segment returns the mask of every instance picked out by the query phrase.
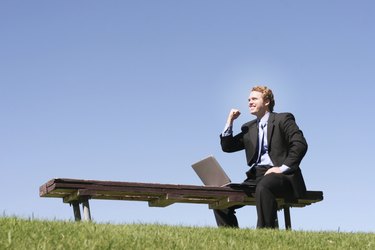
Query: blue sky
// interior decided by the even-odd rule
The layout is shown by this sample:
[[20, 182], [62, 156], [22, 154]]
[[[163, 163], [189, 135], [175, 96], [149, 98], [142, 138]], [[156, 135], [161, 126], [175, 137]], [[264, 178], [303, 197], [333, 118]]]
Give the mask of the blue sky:
[[[40, 198], [38, 192], [40, 185], [55, 177], [70, 178], [202, 185], [190, 167], [192, 163], [208, 155], [214, 154], [234, 182], [241, 182], [247, 169], [244, 152], [229, 154], [220, 151], [219, 136], [231, 107], [243, 111], [234, 128], [237, 132], [240, 125], [253, 118], [246, 107], [249, 90], [253, 85], [268, 85], [274, 92], [276, 100], [275, 112], [293, 112], [310, 146], [301, 166], [309, 190], [324, 190], [325, 201], [302, 209], [291, 209], [294, 229], [374, 232], [374, 168], [372, 159], [375, 121], [373, 116], [375, 76], [375, 22], [373, 1], [210, 1], [39, 1], [14, 1], [0, 2], [0, 130], [1, 170], [0, 185], [2, 200], [0, 209], [4, 215], [65, 220], [73, 219], [72, 208], [55, 199]], [[201, 226], [215, 226], [213, 215], [206, 205], [175, 204], [166, 208], [149, 208], [146, 202], [94, 201], [90, 202], [92, 215], [96, 222], [127, 223], [138, 222]], [[255, 207], [244, 207], [237, 212], [241, 228], [254, 228], [256, 224]]]

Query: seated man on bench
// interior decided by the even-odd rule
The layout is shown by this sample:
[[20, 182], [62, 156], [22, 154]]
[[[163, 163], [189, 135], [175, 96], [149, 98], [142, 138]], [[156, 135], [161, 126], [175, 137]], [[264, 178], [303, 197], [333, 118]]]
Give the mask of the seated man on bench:
[[[239, 117], [240, 111], [236, 109], [232, 109], [229, 113], [224, 131], [220, 136], [222, 149], [225, 152], [234, 152], [245, 149], [246, 159], [250, 170], [246, 172], [248, 178], [243, 182], [255, 182], [257, 185], [255, 194], [257, 214], [257, 228], [276, 228], [277, 209], [278, 209], [276, 197], [289, 198], [298, 198], [303, 196], [306, 192], [306, 188], [301, 171], [299, 166], [307, 150], [307, 143], [302, 132], [296, 124], [294, 116], [290, 113], [277, 113], [273, 112], [275, 103], [273, 94], [271, 90], [265, 86], [254, 86], [251, 91], [248, 101], [250, 112], [257, 118], [242, 125], [240, 134], [233, 135], [232, 129], [233, 121]], [[234, 210], [240, 207], [232, 207], [227, 209], [214, 210], [215, 218], [218, 226], [238, 227], [238, 222]]]

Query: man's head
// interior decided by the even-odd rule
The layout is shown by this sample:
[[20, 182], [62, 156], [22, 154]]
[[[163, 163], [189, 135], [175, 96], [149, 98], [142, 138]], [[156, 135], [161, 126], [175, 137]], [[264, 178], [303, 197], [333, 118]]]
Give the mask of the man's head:
[[251, 114], [255, 115], [259, 118], [261, 118], [268, 110], [268, 112], [272, 112], [275, 104], [274, 97], [271, 89], [270, 89], [265, 86], [254, 86], [251, 90], [250, 95], [248, 100], [248, 104], [250, 109]]

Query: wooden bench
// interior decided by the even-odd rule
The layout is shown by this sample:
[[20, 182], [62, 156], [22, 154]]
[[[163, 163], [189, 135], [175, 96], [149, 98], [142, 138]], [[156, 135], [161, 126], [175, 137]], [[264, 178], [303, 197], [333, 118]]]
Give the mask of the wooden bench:
[[[246, 191], [227, 187], [212, 187], [192, 185], [183, 185], [127, 182], [90, 180], [68, 179], [53, 179], [40, 186], [40, 197], [47, 197], [62, 198], [64, 203], [68, 203], [73, 206], [74, 217], [76, 221], [81, 221], [81, 214], [79, 204], [82, 204], [84, 220], [91, 221], [91, 215], [89, 205], [89, 199], [116, 200], [147, 201], [150, 207], [165, 207], [174, 203], [187, 203], [208, 204], [210, 209], [221, 209], [236, 205], [255, 205], [255, 198], [251, 195], [247, 194], [255, 192], [255, 188]], [[301, 199], [290, 200], [278, 199], [278, 204], [279, 208], [284, 210], [285, 225], [286, 229], [291, 229], [290, 207], [304, 207], [323, 200], [323, 192], [319, 191], [307, 191], [306, 196]]]

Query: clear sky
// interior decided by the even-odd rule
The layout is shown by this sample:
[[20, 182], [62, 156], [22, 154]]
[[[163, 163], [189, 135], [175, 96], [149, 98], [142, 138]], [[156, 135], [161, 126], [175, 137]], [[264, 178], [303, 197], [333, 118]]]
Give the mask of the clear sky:
[[[240, 0], [236, 1], [206, 0], [175, 1], [171, 0], [111, 1], [29, 1], [5, 0], [0, 2], [0, 164], [2, 172], [0, 179], [1, 201], [1, 214], [44, 219], [73, 220], [73, 209], [58, 199], [39, 198], [39, 186], [53, 178], [69, 178], [202, 185], [190, 165], [208, 155], [214, 154], [234, 182], [242, 182], [247, 169], [244, 152], [228, 154], [221, 151], [219, 137], [231, 107], [243, 111], [234, 128], [236, 132], [243, 123], [254, 118], [248, 113], [247, 102], [250, 88], [254, 85], [268, 85], [274, 92], [276, 100], [275, 112], [293, 112], [309, 144], [309, 150], [301, 165], [308, 189], [324, 191], [324, 201], [302, 209], [292, 209], [292, 224], [295, 229], [307, 230], [360, 231], [375, 232], [374, 164], [373, 160], [375, 67], [375, 2], [368, 0], [270, 1]], [[93, 219], [97, 222], [126, 223], [138, 222], [201, 226], [216, 226], [213, 215], [206, 205], [188, 204], [175, 204], [166, 208], [149, 208], [146, 202], [94, 201], [90, 202]], [[237, 214], [241, 228], [254, 228], [256, 224], [255, 206], [239, 209]]]

